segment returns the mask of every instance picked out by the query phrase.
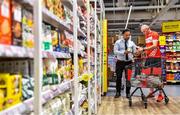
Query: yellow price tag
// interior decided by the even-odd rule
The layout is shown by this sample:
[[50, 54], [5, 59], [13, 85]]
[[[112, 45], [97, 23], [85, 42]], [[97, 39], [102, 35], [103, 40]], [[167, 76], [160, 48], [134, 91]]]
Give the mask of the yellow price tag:
[[159, 44], [162, 46], [166, 45], [166, 36], [160, 36], [159, 39]]

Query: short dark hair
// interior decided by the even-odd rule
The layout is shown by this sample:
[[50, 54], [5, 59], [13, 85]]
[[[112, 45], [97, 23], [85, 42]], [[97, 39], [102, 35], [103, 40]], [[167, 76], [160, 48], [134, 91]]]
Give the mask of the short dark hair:
[[122, 32], [123, 35], [125, 32], [130, 32], [130, 29], [124, 29]]

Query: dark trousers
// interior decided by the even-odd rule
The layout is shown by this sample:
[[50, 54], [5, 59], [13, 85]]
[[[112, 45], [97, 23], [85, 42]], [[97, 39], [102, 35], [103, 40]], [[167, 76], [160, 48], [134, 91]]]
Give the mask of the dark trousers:
[[125, 66], [130, 65], [128, 64], [132, 64], [132, 61], [126, 61], [128, 62], [118, 60], [116, 64], [116, 73], [117, 77], [116, 84], [116, 91], [117, 93], [121, 93], [122, 78], [122, 74], [124, 70], [125, 71], [126, 85], [126, 94], [129, 94], [130, 92], [131, 84], [130, 86], [130, 81], [128, 81], [127, 76], [127, 72], [125, 70]]

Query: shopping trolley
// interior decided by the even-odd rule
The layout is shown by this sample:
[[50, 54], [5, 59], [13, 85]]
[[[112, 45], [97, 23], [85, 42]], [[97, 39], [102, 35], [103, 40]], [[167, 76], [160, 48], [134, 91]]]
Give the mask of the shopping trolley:
[[[132, 97], [137, 90], [139, 89], [141, 93], [141, 97], [144, 104], [144, 107], [147, 108], [147, 100], [150, 96], [154, 94], [158, 91], [162, 91], [162, 92], [164, 95], [165, 104], [168, 104], [169, 100], [169, 99], [166, 94], [164, 90], [163, 91], [164, 83], [162, 80], [162, 75], [161, 62], [161, 58], [158, 58], [154, 57], [152, 58], [143, 58], [135, 59], [134, 63], [130, 65], [126, 66], [126, 70], [128, 74], [128, 80], [130, 80], [131, 86], [132, 87], [136, 87], [134, 91], [130, 94], [129, 99], [129, 105], [131, 108], [132, 104]], [[142, 88], [153, 88], [157, 89], [150, 94], [151, 95], [145, 96], [145, 94], [143, 92]]]

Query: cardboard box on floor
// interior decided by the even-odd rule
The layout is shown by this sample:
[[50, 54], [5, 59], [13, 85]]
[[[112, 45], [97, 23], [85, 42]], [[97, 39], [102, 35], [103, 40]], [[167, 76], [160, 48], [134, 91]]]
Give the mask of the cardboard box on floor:
[[142, 45], [144, 46], [145, 44], [145, 36], [138, 36], [137, 41], [137, 45], [143, 46]]

